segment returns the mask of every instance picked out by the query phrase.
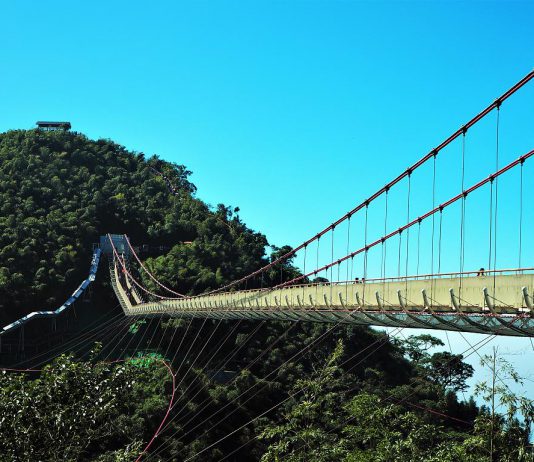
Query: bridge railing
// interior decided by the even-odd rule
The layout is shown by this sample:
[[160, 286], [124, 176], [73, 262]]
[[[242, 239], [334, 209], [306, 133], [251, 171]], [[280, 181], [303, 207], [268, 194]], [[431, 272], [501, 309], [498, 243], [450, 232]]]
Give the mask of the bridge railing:
[[230, 295], [235, 293], [244, 294], [254, 294], [258, 292], [263, 292], [268, 293], [274, 290], [279, 291], [284, 291], [299, 288], [310, 288], [330, 286], [344, 286], [352, 284], [362, 284], [388, 282], [400, 282], [424, 280], [435, 279], [452, 279], [462, 277], [491, 277], [499, 275], [515, 275], [530, 274], [534, 273], [534, 267], [526, 267], [524, 268], [511, 268], [491, 270], [478, 270], [474, 271], [454, 272], [435, 273], [379, 278], [356, 279], [336, 281], [313, 282], [302, 284], [293, 284], [277, 288], [266, 287], [231, 291], [212, 294], [201, 294], [184, 298], [191, 300], [207, 297], [218, 297], [222, 295]]

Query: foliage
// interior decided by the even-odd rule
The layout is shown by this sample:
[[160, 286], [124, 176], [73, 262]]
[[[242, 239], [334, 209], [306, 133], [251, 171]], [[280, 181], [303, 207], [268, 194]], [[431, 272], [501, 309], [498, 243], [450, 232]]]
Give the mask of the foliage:
[[[467, 452], [452, 443], [464, 444], [461, 435], [442, 426], [425, 422], [422, 417], [376, 395], [363, 392], [355, 395], [346, 403], [347, 393], [345, 383], [348, 378], [340, 367], [342, 345], [340, 341], [323, 369], [315, 372], [308, 378], [298, 380], [291, 396], [292, 405], [284, 414], [281, 423], [267, 426], [259, 437], [269, 440], [270, 444], [261, 461], [267, 462], [285, 460], [294, 462], [343, 460], [348, 462], [381, 461], [479, 460], [467, 457]], [[461, 459], [455, 457], [461, 454], [467, 458]]]
[[[457, 419], [423, 405], [409, 411], [402, 405], [404, 400], [396, 400], [392, 392], [383, 397], [375, 393], [359, 392], [350, 397], [343, 382], [352, 380], [340, 367], [339, 345], [327, 361], [322, 371], [317, 371], [296, 382], [297, 387], [291, 395], [291, 404], [282, 416], [280, 422], [268, 425], [259, 436], [270, 443], [261, 460], [266, 462], [287, 461], [298, 462], [311, 460], [324, 461], [338, 460], [346, 462], [487, 462], [490, 425], [489, 416], [484, 413], [477, 417], [469, 432], [460, 431], [449, 424], [428, 420], [428, 415], [436, 414]], [[502, 403], [508, 406], [506, 414], [495, 416], [493, 461], [532, 461], [533, 457], [528, 440], [532, 406], [526, 406], [523, 399], [509, 393], [505, 388], [498, 388]], [[421, 339], [408, 339], [413, 352], [419, 360], [423, 357], [415, 351], [416, 345], [421, 343], [438, 345], [439, 341], [426, 336]], [[486, 384], [481, 384], [478, 388], [487, 400], [491, 400], [493, 390], [489, 390]], [[515, 413], [522, 405], [527, 414], [522, 414], [524, 422], [520, 423]], [[423, 409], [433, 414], [417, 413], [416, 409]], [[517, 377], [513, 371], [507, 369], [513, 377]]]
[[133, 455], [138, 455], [142, 443], [154, 429], [153, 422], [162, 418], [168, 399], [168, 372], [161, 364], [153, 362], [150, 369], [144, 370], [129, 362], [114, 364], [95, 362], [76, 362], [69, 356], [62, 356], [42, 370], [37, 377], [30, 377], [26, 374], [8, 374], [4, 372], [0, 377], [0, 453], [0, 461], [17, 461], [42, 460], [50, 461], [69, 460], [93, 460], [97, 456], [99, 461], [132, 460]]
[[[193, 195], [197, 189], [189, 180], [190, 171], [183, 166], [162, 161], [156, 155], [146, 159], [143, 153], [133, 153], [109, 140], [91, 140], [78, 133], [58, 131], [15, 130], [0, 134], [0, 302], [0, 321], [6, 323], [32, 310], [57, 307], [86, 274], [93, 242], [106, 233], [127, 233], [134, 245], [167, 246], [173, 249], [166, 255], [150, 258], [147, 263], [167, 282], [183, 292], [202, 291], [238, 277], [266, 263], [265, 248], [268, 242], [263, 235], [247, 228], [236, 213], [240, 210], [219, 204], [214, 210]], [[165, 174], [176, 190], [171, 195], [165, 179], [153, 172], [153, 168]]]
[[532, 400], [512, 392], [508, 385], [507, 381], [523, 385], [523, 380], [506, 359], [498, 355], [498, 351], [494, 348], [493, 355], [481, 356], [481, 365], [489, 368], [491, 372], [491, 380], [478, 383], [475, 388], [475, 394], [481, 397], [487, 405], [477, 422], [477, 427], [484, 440], [489, 443], [485, 446], [485, 450], [492, 460], [512, 461], [533, 461], [533, 454], [526, 451], [531, 434], [531, 428], [534, 417], [534, 404]]
[[330, 461], [339, 457], [342, 453], [335, 440], [329, 433], [335, 430], [344, 396], [343, 383], [343, 375], [339, 365], [343, 352], [343, 346], [340, 340], [333, 353], [322, 368], [314, 372], [311, 377], [296, 380], [290, 396], [293, 404], [284, 415], [282, 424], [267, 426], [259, 436], [264, 439], [269, 440], [270, 444], [266, 452], [262, 457], [262, 462], [278, 461], [282, 458], [290, 462], [296, 462], [312, 460], [317, 461]]
[[420, 368], [428, 377], [433, 382], [446, 388], [456, 391], [465, 391], [467, 387], [466, 381], [473, 375], [474, 371], [473, 367], [463, 361], [463, 356], [453, 354], [449, 352], [441, 351], [430, 354], [429, 349], [444, 346], [442, 341], [428, 334], [423, 334], [416, 336], [410, 336], [404, 341], [400, 343], [400, 347], [413, 363], [415, 367]]

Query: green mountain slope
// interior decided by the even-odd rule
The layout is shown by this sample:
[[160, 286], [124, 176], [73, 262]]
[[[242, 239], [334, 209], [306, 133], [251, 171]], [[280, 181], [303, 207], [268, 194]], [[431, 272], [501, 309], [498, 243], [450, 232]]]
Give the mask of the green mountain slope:
[[[50, 308], [62, 301], [87, 271], [93, 243], [104, 233], [127, 233], [134, 245], [175, 246], [165, 263], [175, 267], [177, 261], [182, 265], [180, 273], [174, 271], [165, 278], [178, 289], [188, 292], [210, 288], [258, 267], [263, 262], [266, 237], [248, 229], [229, 207], [220, 205], [214, 210], [195, 196], [195, 186], [187, 179], [190, 173], [184, 166], [165, 162], [154, 156], [148, 159], [141, 153], [134, 153], [109, 140], [91, 140], [80, 134], [68, 132], [47, 132], [36, 130], [16, 130], [0, 134], [0, 305], [0, 320], [11, 320], [34, 309]], [[177, 193], [173, 196], [162, 177], [154, 173], [151, 167], [165, 174], [176, 188]]]

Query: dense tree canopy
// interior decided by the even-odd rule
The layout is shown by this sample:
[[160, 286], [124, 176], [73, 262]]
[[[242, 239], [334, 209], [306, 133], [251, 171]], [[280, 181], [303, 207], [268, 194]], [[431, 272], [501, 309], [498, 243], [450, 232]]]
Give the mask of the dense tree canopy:
[[[154, 156], [148, 159], [141, 153], [133, 153], [109, 140], [91, 140], [81, 134], [59, 131], [18, 130], [0, 134], [0, 305], [0, 321], [10, 320], [35, 309], [50, 308], [63, 299], [87, 271], [92, 245], [104, 233], [127, 233], [134, 245], [173, 246], [169, 253], [148, 262], [179, 291], [190, 292], [211, 288], [254, 269], [265, 262], [266, 237], [247, 228], [238, 217], [236, 210], [220, 204], [214, 210], [194, 196], [196, 188], [188, 179], [190, 173], [184, 166], [165, 162]], [[177, 193], [170, 195], [166, 181], [151, 168], [165, 174]]]
[[0, 379], [0, 436], [0, 461], [19, 461], [42, 460], [50, 461], [97, 460], [102, 461], [131, 460], [141, 452], [141, 443], [153, 433], [158, 419], [162, 419], [169, 396], [168, 385], [170, 378], [165, 366], [154, 360], [147, 367], [132, 359], [124, 363], [76, 362], [70, 356], [62, 356], [53, 363], [45, 367], [38, 377], [31, 377], [26, 374], [4, 374]]

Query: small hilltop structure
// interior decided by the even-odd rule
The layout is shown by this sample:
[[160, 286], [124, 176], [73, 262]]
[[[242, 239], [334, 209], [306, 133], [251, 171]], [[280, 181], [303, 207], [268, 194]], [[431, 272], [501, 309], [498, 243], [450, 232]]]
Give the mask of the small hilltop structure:
[[48, 121], [37, 121], [36, 124], [38, 129], [44, 130], [47, 131], [57, 131], [61, 130], [63, 131], [67, 131], [71, 129], [71, 123], [67, 121], [60, 122]]

